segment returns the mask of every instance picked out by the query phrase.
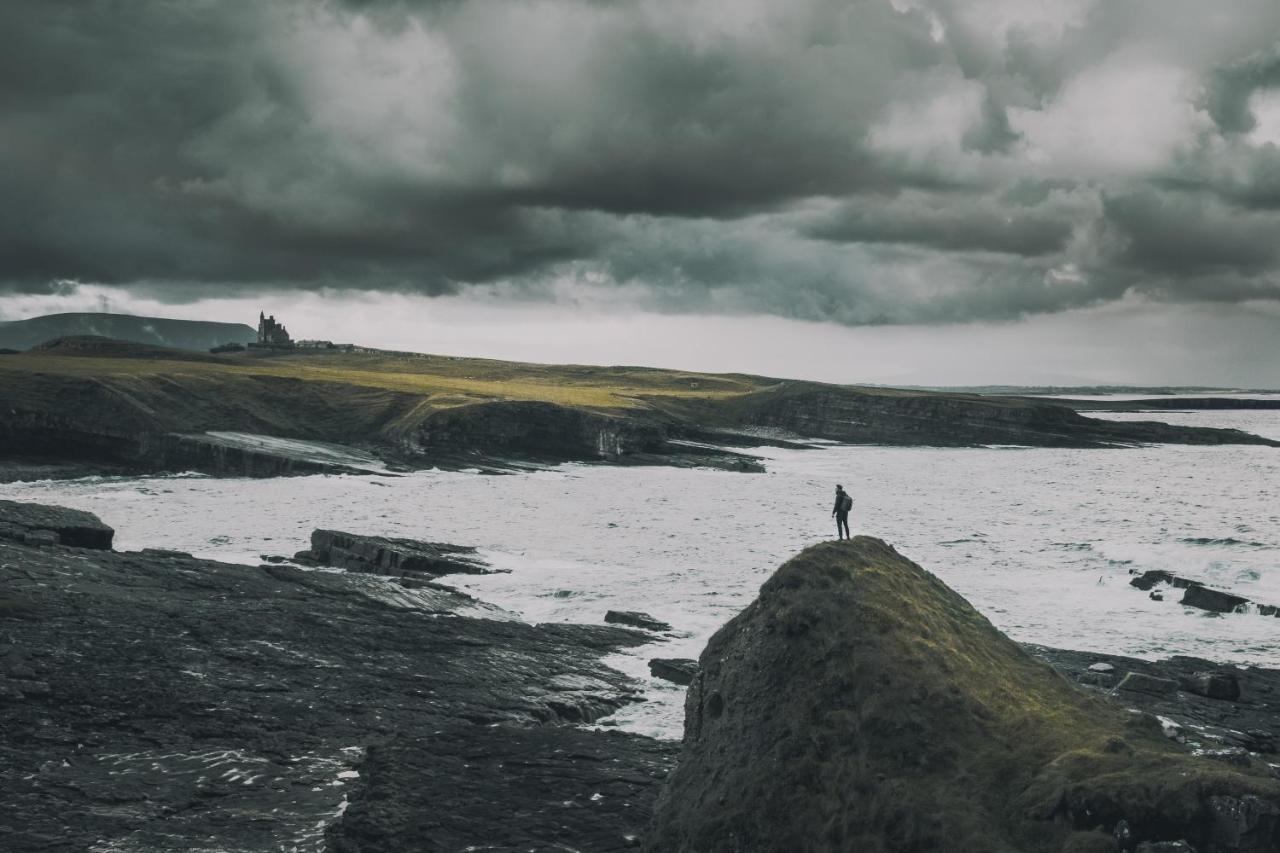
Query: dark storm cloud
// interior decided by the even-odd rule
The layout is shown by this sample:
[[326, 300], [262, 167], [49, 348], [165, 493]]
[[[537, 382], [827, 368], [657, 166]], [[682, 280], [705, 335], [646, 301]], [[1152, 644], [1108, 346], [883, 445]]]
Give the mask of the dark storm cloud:
[[1280, 15], [1269, 1], [1237, 0], [1233, 15], [1212, 17], [1189, 0], [1027, 4], [1011, 0], [802, 0], [788, 5], [754, 0], [281, 0], [277, 2], [11, 0], [0, 6], [0, 292], [41, 291], [71, 279], [107, 283], [181, 299], [241, 289], [335, 287], [449, 293], [484, 284], [533, 298], [560, 298], [566, 287], [618, 293], [663, 310], [757, 311], [854, 323], [962, 320], [1058, 309], [1114, 299], [1133, 287], [1175, 299], [1276, 296], [1275, 218], [1280, 192], [1276, 147], [1258, 139], [1257, 95], [1280, 85]]
[[956, 251], [983, 251], [1028, 256], [1050, 255], [1064, 250], [1073, 232], [1076, 211], [1068, 204], [1047, 202], [1037, 205], [1019, 205], [1008, 195], [987, 198], [966, 193], [907, 193], [891, 199], [872, 197], [853, 200], [808, 230], [811, 237], [848, 243], [903, 243]]
[[1273, 270], [1280, 257], [1280, 213], [1261, 211], [1243, 212], [1193, 193], [1146, 191], [1105, 199], [1107, 223], [1116, 233], [1123, 247], [1117, 258], [1118, 262], [1166, 275], [1192, 277], [1212, 273], [1238, 273], [1246, 279]]
[[1280, 44], [1217, 68], [1206, 83], [1205, 108], [1224, 133], [1247, 133], [1255, 129], [1257, 122], [1250, 104], [1250, 99], [1257, 91], [1280, 87]]

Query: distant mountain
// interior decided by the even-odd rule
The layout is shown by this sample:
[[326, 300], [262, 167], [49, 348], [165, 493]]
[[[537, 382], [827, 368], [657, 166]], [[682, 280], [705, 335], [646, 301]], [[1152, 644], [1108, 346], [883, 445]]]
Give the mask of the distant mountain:
[[103, 313], [62, 313], [9, 322], [0, 322], [0, 348], [25, 350], [53, 339], [75, 336], [98, 336], [124, 341], [199, 351], [204, 351], [223, 343], [247, 343], [257, 340], [256, 330], [247, 324], [196, 321]]

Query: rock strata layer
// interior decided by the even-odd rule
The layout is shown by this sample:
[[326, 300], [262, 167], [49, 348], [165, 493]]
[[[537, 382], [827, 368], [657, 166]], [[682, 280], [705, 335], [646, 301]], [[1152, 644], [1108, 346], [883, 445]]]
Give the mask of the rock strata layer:
[[608, 610], [604, 618], [605, 623], [624, 625], [655, 632], [666, 632], [672, 630], [672, 626], [668, 623], [657, 619], [646, 613], [635, 611], [624, 611]]
[[1186, 841], [1201, 853], [1260, 853], [1280, 848], [1280, 785], [1265, 762], [1247, 755], [1232, 763], [1194, 756], [1187, 747], [1167, 737], [1155, 717], [1128, 712], [1114, 701], [1078, 689], [999, 632], [948, 587], [877, 539], [861, 538], [811, 547], [781, 567], [762, 588], [759, 598], [710, 639], [687, 697], [684, 741], [680, 761], [662, 795], [644, 848], [655, 853], [771, 853], [785, 851], [951, 851], [955, 853], [1046, 853], [1134, 850], [1139, 844]]
[[672, 659], [657, 658], [649, 660], [650, 675], [684, 686], [691, 684], [697, 672], [698, 664], [696, 660], [688, 659]]
[[33, 544], [60, 544], [73, 547], [109, 550], [112, 546], [115, 531], [92, 514], [84, 511], [57, 506], [0, 500], [0, 538]]
[[928, 394], [885, 389], [881, 391], [827, 386], [815, 383], [792, 382], [744, 398], [735, 404], [744, 420], [753, 425], [785, 430], [801, 436], [853, 443], [900, 445], [965, 446], [992, 444], [1073, 447], [1110, 447], [1149, 443], [1215, 444], [1235, 443], [1277, 446], [1277, 442], [1237, 430], [1184, 427], [1155, 422], [1115, 421], [1087, 418], [1056, 401], [963, 394]]
[[624, 849], [641, 833], [674, 750], [653, 740], [574, 729], [573, 724], [597, 720], [636, 698], [634, 683], [600, 663], [600, 656], [650, 641], [646, 634], [611, 626], [529, 625], [440, 585], [358, 573], [315, 572], [284, 565], [244, 566], [207, 561], [172, 552], [123, 553], [0, 541], [0, 849], [8, 853], [225, 850], [239, 853], [353, 851]]
[[311, 549], [295, 554], [295, 560], [307, 564], [326, 566], [381, 575], [416, 575], [432, 577], [455, 573], [482, 574], [492, 571], [486, 562], [478, 556], [474, 547], [387, 537], [369, 536], [318, 528], [311, 534]]

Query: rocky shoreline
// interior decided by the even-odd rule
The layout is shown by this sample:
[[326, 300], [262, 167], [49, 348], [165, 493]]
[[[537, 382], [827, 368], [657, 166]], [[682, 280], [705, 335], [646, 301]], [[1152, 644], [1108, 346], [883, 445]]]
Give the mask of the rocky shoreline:
[[0, 480], [196, 471], [218, 476], [266, 477], [318, 473], [384, 473], [439, 467], [500, 473], [568, 462], [620, 465], [665, 465], [760, 473], [764, 467], [747, 449], [766, 444], [805, 447], [813, 440], [899, 446], [967, 447], [989, 445], [1084, 448], [1111, 448], [1153, 443], [1280, 445], [1274, 441], [1240, 431], [1087, 418], [1060, 401], [834, 385], [733, 375], [719, 376], [647, 369], [532, 365], [387, 353], [285, 353], [235, 357], [197, 354], [102, 339], [65, 339], [0, 361]]
[[[438, 580], [440, 574], [489, 570], [468, 548], [320, 530], [298, 559], [329, 568], [316, 571], [281, 562], [234, 566], [167, 551], [114, 552], [108, 527], [86, 512], [0, 501], [0, 848], [9, 851], [255, 851], [576, 850], [722, 850], [849, 849], [840, 847], [688, 846], [670, 834], [670, 805], [650, 826], [660, 791], [676, 763], [681, 745], [605, 729], [580, 728], [642, 698], [641, 685], [600, 663], [603, 655], [650, 642], [668, 627], [640, 613], [616, 612], [602, 625], [529, 625]], [[1150, 721], [1121, 731], [1124, 742], [1159, 761], [1199, 760], [1264, 783], [1280, 763], [1280, 671], [1224, 667], [1186, 657], [1157, 662], [1036, 647], [1018, 651], [950, 592], [933, 591], [951, 610], [937, 611], [912, 642], [933, 643], [885, 660], [894, 680], [848, 706], [890, 766], [914, 767], [892, 719], [927, 724], [929, 711], [933, 666], [949, 671], [977, 653], [993, 697], [1033, 686], [1064, 708]], [[761, 719], [741, 743], [753, 744], [782, 722], [795, 738], [825, 738], [820, 708], [859, 683], [831, 667], [844, 658], [833, 636], [857, 636], [858, 622], [812, 612], [788, 590], [825, 571], [812, 563], [780, 571], [761, 594], [783, 607], [758, 637], [759, 652], [729, 653], [714, 639], [699, 662], [655, 658], [653, 675], [690, 684], [688, 725], [700, 732], [714, 718]], [[1141, 842], [1181, 840], [1210, 817], [1140, 821], [1120, 791], [1113, 815], [1044, 824], [1085, 851], [1147, 850]], [[936, 749], [967, 765], [1006, 748], [999, 739], [967, 741], [957, 717], [938, 730], [914, 730], [909, 750]], [[755, 669], [779, 653], [788, 673], [813, 672], [787, 687], [741, 691], [720, 682], [726, 667]], [[1194, 846], [1197, 852], [1270, 850], [1249, 840], [1280, 826], [1280, 803], [1264, 799], [1241, 821], [1241, 846]], [[971, 619], [987, 651], [964, 650], [947, 633]], [[874, 540], [819, 547], [840, 560], [857, 561]], [[674, 780], [664, 800], [717, 811]], [[745, 783], [716, 795], [740, 806], [759, 792]], [[793, 754], [765, 749], [752, 761], [775, 761], [790, 762]], [[887, 829], [876, 849], [907, 850]], [[749, 624], [758, 602], [730, 625]], [[795, 701], [813, 703], [801, 714], [785, 710]], [[1076, 730], [1053, 710], [1051, 725]], [[906, 561], [891, 570], [914, 578]], [[1041, 850], [1031, 844], [988, 849]]]
[[[452, 838], [541, 850], [560, 843], [600, 851], [626, 849], [642, 831], [675, 747], [645, 738], [576, 728], [639, 698], [637, 684], [600, 663], [601, 655], [651, 639], [627, 628], [585, 625], [529, 625], [418, 573], [406, 584], [397, 576], [216, 563], [173, 552], [122, 553], [48, 543], [32, 544], [0, 536], [0, 700], [5, 722], [0, 737], [0, 848], [6, 851], [337, 850], [442, 849]], [[70, 532], [60, 511], [28, 510], [23, 523], [60, 537]], [[433, 839], [404, 847], [397, 840], [412, 836]], [[11, 504], [0, 511], [16, 528]]]

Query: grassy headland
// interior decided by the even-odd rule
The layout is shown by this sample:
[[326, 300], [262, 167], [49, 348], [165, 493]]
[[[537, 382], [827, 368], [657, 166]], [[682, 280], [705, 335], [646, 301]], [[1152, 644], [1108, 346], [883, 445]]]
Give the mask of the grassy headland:
[[122, 345], [61, 351], [57, 349], [29, 351], [0, 360], [0, 376], [28, 373], [122, 381], [177, 379], [221, 380], [236, 377], [273, 378], [326, 383], [412, 394], [433, 406], [446, 407], [498, 400], [536, 401], [605, 410], [635, 408], [651, 397], [716, 400], [760, 390], [773, 382], [755, 377], [714, 375], [652, 369], [530, 364], [483, 359], [427, 355], [304, 350], [208, 356], [134, 345]]
[[1081, 417], [1062, 405], [1034, 400], [834, 385], [736, 374], [720, 375], [650, 368], [531, 364], [482, 359], [369, 351], [257, 351], [217, 356], [93, 338], [72, 338], [0, 358], [0, 437], [7, 456], [69, 457], [137, 465], [153, 470], [176, 466], [215, 469], [227, 461], [202, 449], [193, 457], [191, 436], [213, 431], [233, 431], [360, 446], [411, 465], [506, 459], [597, 459], [616, 462], [670, 461], [689, 452], [670, 443], [673, 439], [750, 444], [742, 433], [766, 431], [855, 443], [956, 446], [991, 444], [1097, 447], [1160, 441], [1195, 443], [1268, 443], [1246, 433], [1102, 421]]

